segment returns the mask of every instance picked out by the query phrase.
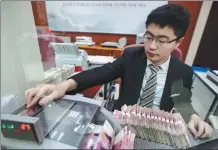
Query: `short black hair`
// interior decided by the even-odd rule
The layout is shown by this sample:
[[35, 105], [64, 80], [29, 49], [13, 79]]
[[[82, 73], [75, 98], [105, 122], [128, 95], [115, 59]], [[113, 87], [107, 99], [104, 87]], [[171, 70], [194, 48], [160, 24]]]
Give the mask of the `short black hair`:
[[161, 6], [151, 11], [151, 12], [148, 16], [146, 22], [146, 28], [151, 24], [153, 23], [157, 25], [162, 28], [166, 27], [167, 26], [173, 29], [174, 30], [174, 34], [176, 35], [178, 39], [182, 38], [185, 34], [188, 28], [190, 21], [190, 14], [188, 10], [183, 7], [179, 5], [173, 4], [167, 4], [162, 6]]

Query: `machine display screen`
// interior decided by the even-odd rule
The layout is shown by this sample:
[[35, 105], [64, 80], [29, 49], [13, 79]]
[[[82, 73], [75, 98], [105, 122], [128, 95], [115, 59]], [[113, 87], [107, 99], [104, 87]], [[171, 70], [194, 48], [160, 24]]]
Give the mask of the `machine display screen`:
[[13, 121], [2, 120], [1, 123], [1, 130], [4, 136], [6, 137], [19, 139], [31, 141], [35, 141], [37, 140], [34, 134], [34, 133], [33, 129], [34, 130], [32, 126], [32, 124], [24, 123], [17, 122]]
[[[24, 140], [33, 141], [38, 141], [38, 139], [36, 137], [35, 128], [34, 130], [34, 125], [30, 123], [14, 121], [10, 120], [1, 120], [1, 129], [4, 136], [4, 137], [13, 138]], [[24, 105], [24, 106], [20, 108], [12, 114], [14, 114], [24, 116], [34, 116], [42, 110], [43, 110], [43, 107], [39, 106], [40, 105], [35, 105], [35, 106], [28, 109], [26, 109], [26, 105]]]

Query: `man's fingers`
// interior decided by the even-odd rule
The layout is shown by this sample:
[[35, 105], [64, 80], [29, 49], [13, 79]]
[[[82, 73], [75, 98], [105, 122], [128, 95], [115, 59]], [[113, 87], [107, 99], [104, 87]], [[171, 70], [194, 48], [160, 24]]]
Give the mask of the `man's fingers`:
[[194, 121], [191, 120], [188, 125], [188, 127], [193, 135], [196, 136], [197, 134], [197, 130], [195, 128]]
[[54, 91], [50, 94], [51, 95], [46, 96], [39, 101], [40, 106], [41, 105], [45, 105], [56, 99], [60, 98], [60, 96], [58, 92]]
[[37, 103], [40, 99], [44, 97], [44, 96], [48, 91], [49, 89], [45, 87], [44, 88], [41, 84], [41, 86], [38, 86], [35, 91], [31, 92], [35, 94], [33, 99], [33, 97], [32, 96], [31, 101], [30, 103], [28, 103], [27, 108], [29, 108]]
[[39, 100], [40, 99], [43, 97], [43, 93], [42, 89], [40, 90], [36, 90], [36, 93], [34, 97], [33, 97], [31, 101], [27, 106], [27, 108], [29, 108], [36, 104]]
[[202, 134], [201, 138], [207, 138], [211, 137], [213, 131], [212, 127], [208, 124], [206, 124], [205, 127], [205, 131], [203, 135]]
[[31, 102], [28, 100], [28, 97], [29, 93], [34, 89], [32, 88], [25, 91], [25, 98], [27, 105]]
[[205, 138], [209, 137], [210, 133], [209, 129], [210, 131], [209, 126], [210, 125], [205, 125], [204, 132], [202, 136], [201, 137], [201, 138]]
[[198, 124], [198, 131], [196, 137], [197, 138], [201, 137], [205, 130], [205, 123], [203, 121], [199, 121]]
[[211, 137], [213, 132], [213, 128], [209, 125], [208, 124], [209, 128], [209, 137]]
[[53, 95], [51, 94], [47, 96], [46, 96], [39, 101], [39, 105], [45, 105], [51, 102], [52, 100], [53, 102]]
[[27, 94], [27, 101], [26, 99], [27, 103], [27, 109], [28, 107], [32, 102], [32, 101], [38, 90], [37, 88], [33, 88], [35, 89], [30, 89]]
[[42, 84], [40, 86], [39, 84], [36, 88], [32, 88], [30, 89], [25, 91], [25, 95], [27, 106], [31, 104], [32, 99], [33, 101], [33, 96], [34, 98], [37, 93], [39, 89], [40, 91], [41, 86], [42, 87], [46, 85]]
[[38, 101], [35, 97], [34, 97], [30, 104], [26, 106], [28, 107], [26, 108], [29, 108], [35, 105]]

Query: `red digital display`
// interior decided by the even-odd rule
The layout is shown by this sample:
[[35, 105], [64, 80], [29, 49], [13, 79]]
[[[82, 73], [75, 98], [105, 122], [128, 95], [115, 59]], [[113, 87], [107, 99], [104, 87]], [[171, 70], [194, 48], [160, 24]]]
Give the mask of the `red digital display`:
[[21, 124], [20, 129], [23, 130], [31, 130], [31, 128], [29, 124]]
[[32, 141], [36, 141], [36, 138], [33, 131], [33, 127], [31, 123], [23, 122], [10, 121], [6, 120], [1, 120], [1, 130], [4, 137], [9, 138], [24, 140]]

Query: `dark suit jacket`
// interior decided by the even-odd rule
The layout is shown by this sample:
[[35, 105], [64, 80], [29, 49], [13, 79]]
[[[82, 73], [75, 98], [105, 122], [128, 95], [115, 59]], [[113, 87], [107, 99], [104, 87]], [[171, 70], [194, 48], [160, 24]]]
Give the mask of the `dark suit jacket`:
[[[92, 86], [101, 85], [117, 78], [121, 78], [121, 89], [119, 95], [119, 99], [116, 101], [114, 109], [120, 110], [121, 106], [125, 105], [132, 105], [136, 104], [140, 95], [140, 92], [142, 85], [143, 78], [145, 73], [145, 69], [147, 62], [146, 56], [143, 48], [139, 48], [131, 47], [125, 50], [122, 56], [117, 59], [112, 63], [105, 64], [101, 67], [95, 68], [90, 70], [84, 71], [70, 78], [75, 80], [78, 84], [77, 89], [71, 93], [76, 93], [81, 91]], [[183, 82], [183, 86], [190, 90], [191, 90], [193, 73], [192, 68], [176, 59], [171, 57], [166, 81], [161, 101], [160, 105], [160, 109], [164, 110], [169, 112], [173, 107], [174, 103], [171, 97], [171, 86], [173, 82], [181, 78]]]

